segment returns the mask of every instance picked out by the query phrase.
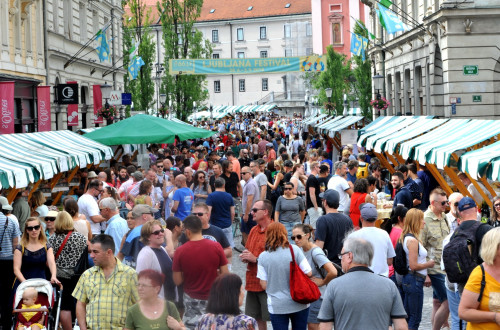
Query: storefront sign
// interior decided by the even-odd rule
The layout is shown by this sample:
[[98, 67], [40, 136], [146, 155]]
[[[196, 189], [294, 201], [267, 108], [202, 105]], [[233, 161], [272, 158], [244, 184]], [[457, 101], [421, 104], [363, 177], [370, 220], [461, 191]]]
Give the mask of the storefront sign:
[[463, 74], [466, 75], [478, 75], [478, 65], [467, 65], [463, 66]]
[[326, 56], [319, 57], [315, 55], [310, 56], [292, 57], [270, 58], [231, 59], [182, 59], [169, 61], [169, 74], [251, 74], [277, 72], [322, 72], [326, 70]]
[[97, 116], [98, 112], [98, 111], [102, 106], [102, 94], [101, 90], [100, 85], [93, 85], [93, 95], [94, 115], [94, 122], [95, 124], [99, 124], [103, 123], [103, 118]]
[[358, 134], [358, 130], [351, 130], [345, 129], [347, 130], [341, 130], [341, 145], [353, 144], [354, 146], [357, 142]]
[[56, 85], [56, 100], [58, 104], [78, 104], [78, 84], [75, 82], [72, 83]]
[[122, 93], [122, 105], [131, 105], [132, 103], [132, 97], [131, 93]]
[[480, 95], [473, 95], [472, 98], [473, 98], [473, 102], [482, 102], [482, 96]]
[[[78, 116], [78, 104], [69, 104], [67, 110], [67, 123], [68, 127], [73, 126], [78, 126], [79, 119]], [[68, 81], [68, 84], [73, 85], [79, 86], [75, 83], [77, 82], [72, 81]]]
[[122, 93], [119, 91], [111, 91], [110, 93], [110, 97], [108, 101], [109, 104], [112, 105], [122, 105]]
[[11, 81], [2, 81], [0, 84], [0, 105], [1, 111], [0, 130], [0, 134], [10, 134], [15, 132], [14, 127], [14, 94], [15, 82]]
[[37, 103], [38, 125], [38, 132], [49, 131], [51, 130], [51, 117], [50, 94], [50, 86], [37, 86]]

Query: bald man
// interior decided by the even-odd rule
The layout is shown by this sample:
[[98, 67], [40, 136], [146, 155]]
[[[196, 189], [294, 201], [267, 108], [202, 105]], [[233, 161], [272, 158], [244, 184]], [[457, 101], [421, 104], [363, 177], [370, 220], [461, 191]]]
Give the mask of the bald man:
[[181, 174], [176, 177], [174, 181], [176, 186], [173, 198], [174, 203], [171, 211], [175, 216], [182, 220], [190, 214], [194, 199], [194, 195], [191, 189], [187, 187], [186, 181], [186, 177]]

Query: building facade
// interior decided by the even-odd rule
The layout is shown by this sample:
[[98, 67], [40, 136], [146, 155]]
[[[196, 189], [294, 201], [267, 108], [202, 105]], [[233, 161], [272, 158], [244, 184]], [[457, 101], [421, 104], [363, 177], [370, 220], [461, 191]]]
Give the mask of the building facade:
[[313, 50], [315, 54], [326, 54], [326, 47], [332, 45], [336, 52], [344, 54], [349, 58], [351, 57], [350, 49], [351, 37], [350, 31], [354, 32], [357, 19], [365, 23], [369, 15], [370, 8], [359, 0], [311, 0], [311, 4], [313, 36]]
[[455, 1], [433, 0], [395, 0], [391, 9], [409, 25], [411, 30], [391, 36], [382, 30], [374, 9], [377, 1], [363, 0], [365, 4], [371, 6], [371, 23], [377, 37], [376, 46], [369, 50], [374, 66], [374, 72], [384, 76], [384, 90], [380, 92], [392, 103], [387, 111], [387, 115], [431, 115], [450, 118], [473, 118], [489, 119], [500, 116], [500, 50], [497, 45], [500, 44], [500, 2], [493, 0], [475, 0]]

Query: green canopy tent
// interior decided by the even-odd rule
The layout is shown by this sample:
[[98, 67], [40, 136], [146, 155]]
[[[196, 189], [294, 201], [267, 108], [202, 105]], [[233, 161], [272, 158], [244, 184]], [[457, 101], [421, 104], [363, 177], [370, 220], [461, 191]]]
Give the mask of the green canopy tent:
[[206, 138], [216, 134], [214, 132], [161, 118], [143, 114], [139, 114], [134, 116], [94, 131], [85, 135], [85, 137], [106, 145], [133, 144], [162, 143], [173, 143], [176, 135], [182, 141], [187, 139]]

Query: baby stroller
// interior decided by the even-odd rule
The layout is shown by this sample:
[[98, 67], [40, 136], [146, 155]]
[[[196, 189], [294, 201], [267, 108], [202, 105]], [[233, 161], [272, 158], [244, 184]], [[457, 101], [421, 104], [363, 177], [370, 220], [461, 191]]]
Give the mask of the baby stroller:
[[[45, 316], [43, 326], [48, 330], [58, 329], [62, 289], [58, 291], [57, 286], [55, 289], [49, 281], [39, 278], [34, 279], [29, 279], [18, 285], [14, 298], [13, 307], [13, 330], [18, 330], [20, 313], [28, 310], [22, 310], [22, 297], [25, 289], [29, 287], [36, 289], [38, 293], [36, 304], [40, 304], [43, 306], [38, 310], [43, 312]], [[30, 311], [36, 311], [35, 309]]]

